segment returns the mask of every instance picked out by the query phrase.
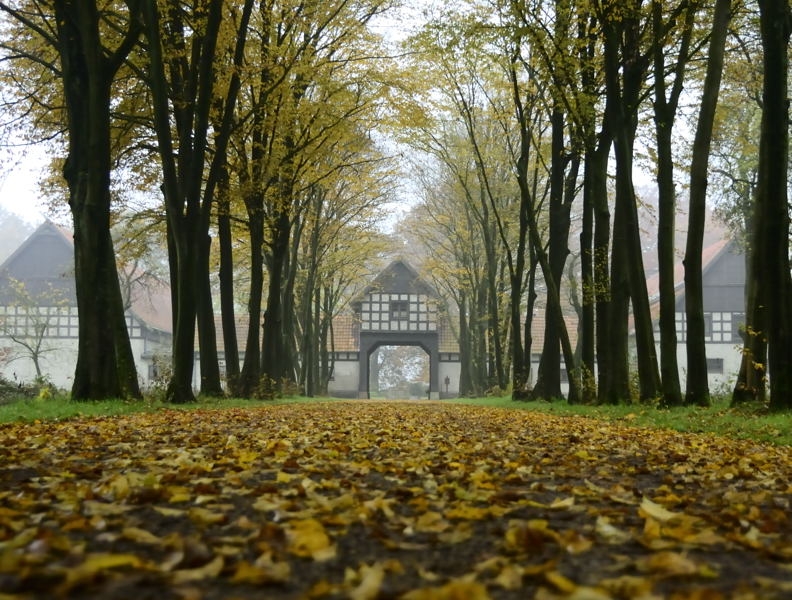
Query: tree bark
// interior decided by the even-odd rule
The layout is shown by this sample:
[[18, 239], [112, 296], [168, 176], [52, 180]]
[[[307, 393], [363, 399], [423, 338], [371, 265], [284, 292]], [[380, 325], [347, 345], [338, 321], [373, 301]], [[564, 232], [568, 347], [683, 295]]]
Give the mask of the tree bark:
[[[173, 375], [167, 391], [168, 400], [177, 404], [194, 400], [192, 386], [196, 319], [200, 319], [199, 334], [201, 345], [201, 390], [212, 395], [222, 393], [217, 365], [217, 352], [213, 313], [209, 290], [208, 253], [210, 244], [209, 231], [215, 190], [224, 167], [233, 114], [240, 85], [239, 70], [243, 61], [248, 21], [253, 8], [253, 0], [245, 0], [234, 51], [234, 68], [219, 120], [220, 130], [216, 131], [214, 152], [206, 175], [209, 151], [210, 108], [217, 102], [214, 72], [223, 4], [223, 0], [209, 0], [199, 29], [190, 33], [184, 23], [183, 6], [168, 3], [165, 27], [155, 1], [145, 0], [145, 16], [149, 55], [150, 83], [154, 104], [155, 124], [163, 170], [163, 190], [172, 243], [169, 247], [175, 254], [170, 263], [176, 266], [174, 316]], [[179, 148], [174, 148], [172, 128], [174, 124]], [[188, 39], [192, 50], [187, 51]]]
[[610, 253], [611, 233], [611, 217], [609, 208], [607, 183], [608, 175], [607, 169], [608, 159], [612, 138], [605, 125], [599, 136], [596, 148], [593, 152], [589, 163], [590, 171], [587, 182], [591, 190], [594, 221], [593, 253], [592, 253], [596, 325], [595, 336], [597, 363], [597, 403], [608, 403], [608, 392], [610, 388], [612, 356], [612, 348], [610, 342], [612, 334], [609, 327], [610, 304], [611, 300], [610, 290], [611, 286], [608, 259]]
[[768, 318], [767, 338], [768, 342], [768, 371], [770, 382], [770, 410], [792, 410], [792, 278], [790, 274], [789, 245], [788, 165], [789, 149], [789, 101], [788, 97], [789, 43], [792, 26], [792, 8], [787, 0], [759, 0], [764, 70], [762, 115], [757, 200], [758, 226], [756, 230], [761, 237], [755, 241], [762, 257], [758, 286], [774, 290], [767, 294]]
[[236, 328], [234, 293], [233, 255], [228, 177], [227, 171], [224, 169], [219, 189], [218, 206], [218, 239], [220, 254], [219, 276], [222, 326], [223, 330], [224, 356], [226, 367], [226, 380], [229, 391], [233, 396], [238, 394], [238, 382], [240, 371], [238, 343]]
[[640, 0], [614, 14], [611, 6], [603, 15], [606, 92], [606, 127], [613, 137], [616, 167], [616, 192], [611, 270], [610, 345], [612, 349], [607, 400], [611, 402], [630, 400], [627, 321], [630, 301], [632, 302], [641, 400], [655, 399], [659, 391], [659, 374], [645, 278], [635, 196], [632, 179], [634, 141], [637, 124], [638, 104], [646, 70], [646, 59], [640, 52]]
[[[561, 281], [568, 252], [569, 214], [564, 205], [564, 173], [567, 162], [564, 146], [564, 116], [557, 104], [551, 114], [551, 149], [549, 215], [549, 250], [548, 263], [557, 286]], [[560, 324], [564, 323], [561, 306], [548, 301], [546, 309], [544, 340], [537, 376], [537, 381], [532, 393], [534, 398], [562, 398], [560, 371]]]
[[703, 301], [702, 258], [705, 223], [708, 165], [713, 126], [720, 88], [728, 23], [730, 19], [731, 0], [717, 0], [715, 5], [706, 74], [694, 140], [690, 171], [690, 190], [688, 232], [684, 261], [687, 367], [685, 403], [706, 406], [710, 404], [705, 338], [705, 327]]
[[666, 28], [662, 15], [663, 4], [658, 0], [653, 0], [652, 7], [654, 70], [654, 113], [657, 149], [657, 178], [659, 199], [658, 224], [659, 303], [660, 311], [659, 319], [660, 337], [662, 394], [661, 404], [665, 406], [679, 406], [683, 403], [677, 357], [678, 343], [676, 329], [676, 294], [674, 276], [676, 259], [675, 251], [676, 190], [674, 180], [673, 141], [674, 125], [679, 99], [683, 89], [683, 82], [695, 17], [695, 8], [687, 7], [680, 42], [680, 49], [673, 73], [673, 80], [669, 96], [666, 84], [665, 46]]
[[240, 374], [239, 391], [242, 396], [252, 396], [259, 382], [261, 375], [261, 325], [264, 278], [264, 260], [263, 251], [264, 237], [263, 230], [264, 226], [263, 209], [261, 205], [263, 201], [259, 193], [255, 192], [255, 198], [246, 199], [248, 219], [249, 242], [250, 246], [251, 276], [249, 294], [247, 306], [249, 318], [248, 332], [246, 339], [244, 363]]
[[114, 51], [103, 47], [99, 29], [100, 14], [95, 2], [86, 0], [59, 0], [54, 3], [63, 86], [68, 120], [69, 150], [63, 173], [69, 187], [69, 200], [74, 226], [75, 276], [79, 318], [78, 355], [71, 397], [79, 400], [141, 397], [128, 332], [110, 232], [110, 173], [111, 169], [110, 130], [111, 87], [118, 69], [138, 40], [140, 6], [138, 2], [127, 1], [129, 24], [123, 40]]

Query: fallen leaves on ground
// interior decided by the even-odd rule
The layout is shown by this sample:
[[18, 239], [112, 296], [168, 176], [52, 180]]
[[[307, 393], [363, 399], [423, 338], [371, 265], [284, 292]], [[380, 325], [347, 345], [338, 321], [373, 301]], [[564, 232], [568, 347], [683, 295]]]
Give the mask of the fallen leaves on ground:
[[439, 403], [338, 402], [243, 409], [178, 411], [54, 423], [11, 424], [0, 427], [0, 599], [69, 597], [196, 600], [260, 598], [450, 600], [533, 598], [540, 600], [674, 599], [678, 600], [767, 599], [792, 597], [791, 448], [614, 425], [587, 419]]

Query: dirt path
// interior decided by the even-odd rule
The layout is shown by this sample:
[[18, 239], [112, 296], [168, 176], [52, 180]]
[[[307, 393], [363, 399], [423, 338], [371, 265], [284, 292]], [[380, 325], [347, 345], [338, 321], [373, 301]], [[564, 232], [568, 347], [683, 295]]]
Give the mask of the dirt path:
[[792, 598], [792, 454], [791, 449], [610, 425], [590, 420], [440, 403], [358, 401], [211, 411], [170, 411], [130, 417], [0, 426], [0, 598], [215, 599], [279, 598], [424, 599], [651, 599]]

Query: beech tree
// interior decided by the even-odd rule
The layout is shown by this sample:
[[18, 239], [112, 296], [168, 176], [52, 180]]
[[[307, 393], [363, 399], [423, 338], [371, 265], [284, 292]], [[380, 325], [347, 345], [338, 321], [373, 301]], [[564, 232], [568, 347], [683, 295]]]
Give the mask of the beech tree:
[[685, 402], [689, 404], [709, 405], [710, 401], [705, 342], [705, 328], [703, 304], [702, 258], [709, 156], [714, 118], [720, 87], [728, 24], [730, 18], [731, 0], [716, 0], [709, 46], [707, 68], [697, 122], [690, 169], [690, 199], [687, 242], [684, 261], [685, 269], [685, 304], [686, 322], [687, 376]]
[[[196, 317], [198, 322], [201, 356], [201, 392], [210, 395], [221, 394], [212, 304], [208, 281], [209, 273], [209, 230], [215, 191], [221, 178], [240, 81], [239, 70], [243, 60], [248, 21], [253, 8], [253, 0], [246, 0], [231, 44], [234, 69], [225, 89], [220, 88], [217, 65], [220, 44], [229, 39], [221, 36], [224, 4], [222, 0], [203, 0], [189, 9], [178, 2], [166, 2], [161, 13], [156, 1], [147, 2], [145, 8], [146, 35], [148, 44], [149, 76], [158, 146], [163, 172], [163, 190], [167, 216], [174, 315], [173, 374], [167, 393], [168, 400], [177, 403], [193, 401], [192, 382]], [[210, 112], [219, 98], [222, 106], [221, 129], [215, 132], [214, 147], [210, 148]]]
[[[76, 293], [80, 321], [77, 361], [71, 397], [80, 400], [114, 398], [137, 398], [141, 396], [125, 318], [110, 228], [112, 154], [111, 149], [111, 107], [115, 79], [126, 58], [138, 42], [141, 32], [142, 0], [127, 0], [113, 15], [113, 25], [104, 20], [105, 14], [94, 0], [56, 0], [52, 3], [32, 2], [14, 6], [9, 2], [0, 2], [0, 9], [42, 42], [56, 49], [59, 59], [58, 78], [61, 84], [68, 141], [68, 153], [63, 169], [63, 176], [67, 183], [74, 234]], [[21, 54], [20, 58], [40, 60], [35, 51]]]
[[[437, 71], [427, 70], [423, 76], [428, 80], [445, 82], [444, 99], [434, 103], [430, 98], [425, 105], [445, 116], [424, 129], [421, 147], [435, 156], [461, 186], [460, 200], [470, 205], [456, 209], [475, 218], [485, 260], [485, 289], [460, 298], [466, 305], [460, 312], [465, 315], [475, 304], [474, 296], [487, 298], [495, 381], [501, 389], [506, 386], [508, 373], [506, 366], [511, 365], [511, 386], [516, 397], [525, 397], [530, 369], [530, 350], [523, 341], [531, 341], [528, 333], [523, 337], [526, 281], [533, 281], [529, 247], [536, 242], [529, 234], [528, 211], [538, 211], [547, 185], [545, 158], [549, 150], [542, 143], [546, 120], [543, 106], [532, 89], [543, 84], [534, 80], [530, 59], [523, 57], [516, 37], [504, 42], [496, 35], [482, 37], [480, 24], [488, 19], [486, 15], [457, 15], [451, 23], [437, 22], [430, 24], [420, 36], [423, 59], [432, 61]], [[498, 27], [516, 31], [522, 24], [510, 22], [505, 15]], [[508, 275], [505, 294], [499, 291], [502, 270]], [[458, 123], [458, 128], [442, 125], [446, 118]], [[531, 315], [524, 319], [526, 332], [530, 331]], [[467, 334], [469, 329], [460, 327], [460, 334]]]
[[789, 244], [789, 212], [787, 180], [789, 161], [789, 43], [792, 32], [792, 8], [787, 0], [759, 0], [764, 75], [762, 93], [763, 106], [759, 150], [759, 165], [755, 211], [755, 231], [754, 246], [756, 250], [755, 273], [758, 287], [772, 288], [774, 292], [766, 294], [767, 310], [768, 371], [771, 385], [770, 408], [777, 410], [792, 408], [792, 279], [790, 275]]
[[[682, 404], [682, 398], [677, 357], [676, 312], [674, 271], [676, 260], [675, 253], [676, 187], [674, 177], [673, 135], [676, 115], [684, 85], [687, 64], [690, 58], [690, 50], [697, 8], [696, 2], [685, 5], [678, 41], [671, 36], [676, 35], [675, 27], [667, 27], [662, 2], [653, 0], [651, 7], [652, 11], [654, 96], [653, 101], [657, 153], [658, 215], [658, 258], [660, 286], [660, 338], [662, 397], [661, 403], [666, 406], [677, 406]], [[676, 50], [675, 60], [669, 65], [667, 58], [669, 45]], [[675, 14], [670, 22], [675, 23], [679, 17]]]
[[[568, 255], [572, 205], [578, 192], [578, 178], [584, 145], [580, 135], [582, 130], [577, 112], [582, 97], [576, 92], [580, 65], [574, 47], [578, 41], [573, 34], [574, 12], [572, 3], [560, 0], [553, 3], [552, 9], [547, 16], [541, 4], [515, 3], [510, 6], [516, 19], [515, 50], [513, 57], [522, 64], [522, 78], [517, 72], [512, 75], [517, 120], [523, 139], [534, 135], [535, 126], [524, 119], [525, 104], [516, 91], [520, 89], [519, 80], [528, 77], [527, 89], [538, 88], [543, 94], [532, 94], [534, 104], [550, 104], [546, 118], [549, 127], [548, 208], [548, 272], [544, 272], [543, 248], [537, 245], [532, 231], [533, 249], [541, 266], [547, 288], [557, 287], [555, 296], [549, 289], [545, 321], [544, 342], [535, 386], [531, 393], [535, 397], [561, 397], [561, 381], [559, 347], [565, 357], [571, 402], [580, 402], [577, 392], [580, 379], [580, 369], [566, 352], [571, 349], [560, 297], [560, 287]], [[525, 210], [533, 210], [536, 215], [539, 207], [528, 191], [528, 178], [523, 165], [527, 161], [522, 157], [516, 161], [516, 174]], [[526, 215], [526, 229], [537, 219]], [[557, 295], [559, 302], [551, 301]], [[527, 61], [523, 54], [531, 56]], [[525, 149], [531, 145], [523, 143]]]
[[754, 201], [756, 195], [762, 110], [762, 60], [761, 37], [758, 25], [758, 5], [744, 7], [732, 17], [732, 29], [741, 31], [724, 62], [724, 78], [714, 123], [710, 183], [716, 216], [728, 226], [731, 235], [745, 252], [746, 283], [745, 288], [745, 315], [742, 323], [733, 323], [743, 341], [741, 362], [732, 394], [732, 404], [755, 401], [762, 403], [766, 400], [767, 380], [766, 299], [767, 288], [758, 286], [754, 270], [757, 250], [755, 246]]
[[459, 394], [465, 396], [479, 396], [489, 388], [487, 343], [490, 338], [488, 331], [491, 324], [486, 281], [487, 273], [486, 262], [482, 248], [482, 234], [475, 204], [468, 196], [477, 189], [478, 183], [472, 169], [461, 168], [464, 164], [470, 165], [470, 161], [454, 160], [449, 157], [443, 161], [444, 168], [437, 169], [411, 161], [413, 172], [421, 171], [421, 202], [413, 208], [400, 223], [397, 232], [406, 242], [406, 247], [412, 250], [411, 258], [433, 282], [436, 289], [457, 306], [450, 314], [457, 319], [451, 322], [459, 345], [460, 359]]
[[341, 168], [338, 162], [328, 166], [323, 156], [333, 156], [332, 148], [347, 134], [347, 143], [365, 130], [359, 123], [371, 118], [376, 123], [377, 98], [382, 80], [372, 67], [372, 56], [383, 56], [366, 29], [366, 23], [392, 4], [383, 0], [354, 3], [340, 1], [331, 3], [318, 3], [305, 10], [301, 3], [260, 2], [252, 24], [257, 40], [249, 52], [245, 95], [239, 111], [240, 126], [233, 136], [232, 177], [238, 178], [238, 186], [245, 205], [250, 242], [251, 279], [248, 302], [250, 323], [245, 344], [245, 358], [239, 380], [240, 392], [251, 395], [263, 380], [267, 388], [277, 391], [284, 380], [295, 381], [300, 365], [295, 352], [295, 305], [294, 294], [297, 271], [294, 249], [299, 248], [304, 213], [319, 183], [328, 176], [322, 165], [334, 173]]
[[299, 222], [300, 235], [295, 238], [293, 263], [296, 270], [294, 322], [298, 359], [297, 379], [307, 396], [312, 396], [326, 391], [333, 348], [329, 337], [332, 320], [344, 305], [340, 292], [352, 292], [345, 289], [353, 262], [368, 265], [373, 257], [384, 253], [383, 236], [374, 233], [372, 226], [376, 219], [376, 207], [387, 200], [386, 189], [388, 183], [393, 183], [388, 161], [372, 147], [367, 151], [357, 146], [372, 146], [371, 142], [361, 136], [356, 144], [353, 139], [341, 138], [350, 145], [345, 148], [340, 144], [325, 156], [331, 173], [306, 191], [307, 204]]

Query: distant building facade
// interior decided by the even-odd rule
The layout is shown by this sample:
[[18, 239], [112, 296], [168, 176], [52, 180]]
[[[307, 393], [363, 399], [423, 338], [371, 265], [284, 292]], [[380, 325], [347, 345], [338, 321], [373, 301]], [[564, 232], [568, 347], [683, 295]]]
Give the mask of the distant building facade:
[[[30, 382], [39, 374], [58, 387], [70, 389], [77, 360], [79, 322], [76, 299], [73, 260], [74, 254], [73, 241], [68, 233], [49, 221], [44, 221], [0, 266], [0, 374], [9, 381]], [[171, 352], [172, 338], [170, 295], [165, 285], [143, 285], [133, 279], [129, 291], [129, 306], [126, 315], [132, 349], [141, 385], [145, 388], [156, 376], [155, 357]]]
[[[742, 334], [745, 323], [745, 312], [746, 254], [736, 241], [720, 240], [704, 249], [702, 257], [702, 276], [705, 329], [705, 342], [710, 392], [726, 391], [730, 392], [739, 371], [742, 356], [741, 352], [743, 343]], [[683, 390], [686, 378], [687, 352], [686, 348], [687, 334], [685, 304], [684, 267], [680, 262], [675, 271], [676, 291], [676, 312], [677, 356]], [[647, 282], [652, 295], [654, 316], [659, 317], [659, 298], [656, 293], [658, 286], [657, 278], [653, 277]], [[655, 319], [655, 336], [659, 354], [659, 321]]]
[[455, 339], [441, 299], [435, 290], [420, 277], [416, 270], [403, 260], [396, 260], [386, 267], [352, 304], [352, 314], [336, 320], [337, 325], [336, 342], [334, 346], [333, 376], [328, 387], [330, 396], [370, 398], [371, 357], [381, 346], [418, 346], [429, 356], [430, 378], [427, 397], [434, 399], [457, 396], [459, 392], [460, 365], [458, 344]]

